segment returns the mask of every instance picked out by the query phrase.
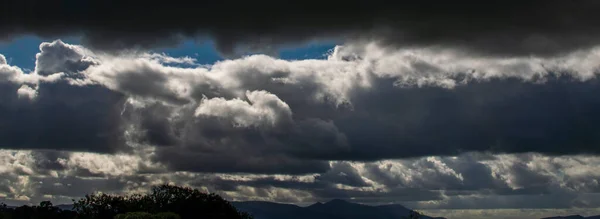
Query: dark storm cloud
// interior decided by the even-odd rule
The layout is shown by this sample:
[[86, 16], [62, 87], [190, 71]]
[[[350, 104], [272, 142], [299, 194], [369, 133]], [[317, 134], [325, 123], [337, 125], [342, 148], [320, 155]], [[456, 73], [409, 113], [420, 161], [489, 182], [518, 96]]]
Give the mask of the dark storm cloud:
[[[600, 130], [597, 125], [600, 119], [595, 112], [600, 110], [600, 100], [593, 94], [600, 92], [599, 79], [594, 79], [583, 82], [564, 76], [550, 76], [545, 84], [525, 83], [518, 79], [494, 79], [483, 82], [474, 82], [450, 90], [438, 87], [402, 88], [381, 85], [379, 89], [357, 94], [353, 99], [353, 111], [337, 113], [331, 120], [346, 135], [351, 149], [344, 152], [319, 154], [318, 149], [313, 150], [313, 155], [322, 159], [361, 160], [373, 160], [434, 155], [454, 155], [470, 151], [489, 151], [497, 153], [512, 153], [537, 152], [553, 155], [576, 154], [587, 153], [596, 154], [600, 153], [596, 145], [600, 144], [600, 139], [594, 133]], [[377, 83], [392, 84], [393, 80], [382, 80]]]
[[[263, 127], [269, 125], [268, 121], [261, 121], [266, 115], [238, 115], [240, 120], [251, 121], [249, 127], [234, 127], [228, 117], [240, 111], [228, 109], [206, 109], [215, 113], [224, 113], [225, 117], [219, 118], [204, 116], [195, 117], [193, 108], [176, 109], [174, 114], [173, 108], [159, 103], [155, 103], [143, 108], [126, 108], [123, 115], [132, 124], [136, 124], [140, 132], [140, 141], [149, 144], [158, 146], [153, 160], [167, 164], [173, 170], [182, 170], [196, 172], [229, 173], [239, 172], [272, 174], [276, 173], [293, 174], [321, 173], [328, 170], [329, 166], [325, 160], [300, 159], [294, 156], [295, 153], [305, 153], [313, 148], [323, 153], [335, 152], [344, 148], [340, 145], [344, 138], [331, 123], [316, 119], [310, 119], [291, 124], [284, 124], [291, 118], [285, 118], [290, 115], [283, 109], [273, 112], [280, 115], [274, 124], [279, 128]], [[211, 104], [207, 102], [206, 107], [210, 108]], [[261, 125], [256, 128], [253, 124]], [[243, 107], [253, 107], [249, 105]]]
[[141, 137], [140, 142], [147, 143], [158, 146], [164, 146], [173, 145], [177, 144], [177, 140], [176, 136], [167, 116], [169, 113], [169, 109], [161, 104], [154, 104], [138, 111], [136, 112], [138, 113], [129, 115], [132, 120], [139, 124], [140, 130], [144, 133], [139, 137]]
[[346, 1], [341, 4], [326, 4], [320, 1], [270, 1], [226, 2], [210, 1], [206, 2], [174, 1], [155, 3], [134, 0], [118, 1], [93, 0], [79, 1], [3, 0], [0, 15], [0, 27], [4, 32], [5, 38], [12, 38], [25, 34], [53, 37], [69, 35], [83, 35], [83, 41], [92, 48], [106, 50], [126, 48], [146, 48], [173, 45], [184, 39], [209, 36], [214, 38], [221, 51], [232, 54], [238, 45], [265, 49], [277, 44], [288, 44], [323, 38], [360, 39], [374, 39], [386, 44], [404, 47], [425, 46], [435, 45], [466, 48], [480, 53], [505, 55], [554, 54], [599, 44], [600, 35], [598, 11], [600, 3], [593, 0], [571, 1], [550, 0], [502, 1], [474, 1], [470, 0], [448, 1], [404, 1], [400, 2], [378, 1]]
[[327, 171], [329, 167], [325, 161], [309, 160], [304, 160], [298, 159], [282, 154], [258, 154], [258, 151], [246, 152], [251, 148], [245, 148], [239, 151], [207, 151], [203, 153], [191, 151], [187, 149], [182, 150], [178, 148], [164, 148], [157, 152], [156, 161], [162, 162], [168, 165], [170, 170], [177, 171], [205, 172], [212, 173], [245, 173], [268, 174], [297, 174], [320, 173]]
[[[599, 79], [581, 81], [568, 76], [547, 76], [545, 83], [524, 82], [520, 79], [511, 78], [476, 81], [450, 89], [432, 86], [402, 88], [392, 86], [394, 79], [376, 79], [373, 86], [377, 89], [358, 90], [351, 94], [352, 110], [324, 106], [321, 111], [314, 113], [314, 109], [323, 105], [303, 102], [297, 98], [278, 92], [277, 86], [264, 87], [288, 102], [296, 119], [308, 116], [326, 118], [337, 131], [324, 133], [321, 127], [319, 134], [303, 135], [286, 131], [279, 135], [250, 128], [235, 128], [226, 123], [213, 123], [209, 127], [208, 119], [187, 128], [197, 129], [191, 133], [205, 133], [188, 137], [196, 139], [225, 139], [229, 142], [237, 142], [235, 149], [228, 153], [253, 154], [259, 148], [267, 149], [271, 153], [282, 153], [298, 159], [323, 160], [351, 160], [372, 161], [384, 159], [403, 158], [437, 155], [456, 155], [471, 151], [502, 153], [513, 153], [536, 152], [551, 155], [586, 154], [600, 154], [596, 146], [600, 141], [594, 133], [600, 130], [597, 125], [600, 119], [595, 112], [600, 110], [600, 101], [594, 94], [600, 92]], [[345, 145], [330, 143], [335, 141], [315, 141], [315, 136], [324, 136], [334, 140], [337, 133], [343, 134]], [[169, 156], [162, 159], [167, 162], [177, 162], [176, 156]], [[197, 147], [191, 140], [187, 138], [186, 143], [192, 149]], [[313, 107], [313, 110], [302, 111]], [[295, 89], [288, 86], [289, 91]]]
[[69, 153], [60, 151], [50, 150], [37, 150], [31, 152], [31, 155], [34, 159], [34, 164], [33, 168], [38, 174], [46, 175], [51, 173], [51, 171], [61, 171], [66, 169], [65, 165], [60, 162], [59, 159], [69, 159]]
[[127, 181], [129, 177], [116, 177], [107, 179], [102, 177], [94, 178], [83, 178], [84, 176], [65, 176], [67, 177], [53, 178], [40, 178], [35, 181], [46, 186], [40, 186], [34, 191], [39, 195], [49, 195], [73, 197], [81, 197], [82, 194], [92, 194], [101, 191], [108, 194], [115, 193], [120, 193], [127, 185]]
[[333, 163], [330, 170], [316, 178], [319, 181], [341, 184], [356, 187], [363, 187], [370, 186], [361, 176], [356, 169], [352, 167], [349, 163]]
[[[122, 104], [122, 96], [99, 87], [89, 87], [73, 90], [71, 86], [64, 83], [50, 84], [40, 86], [40, 94], [34, 103], [22, 101], [15, 105], [10, 105], [8, 101], [0, 104], [1, 113], [0, 118], [3, 122], [0, 131], [0, 143], [4, 148], [17, 149], [51, 149], [77, 151], [113, 152], [123, 147], [124, 139], [119, 117], [119, 108]], [[7, 94], [16, 95], [13, 91]], [[89, 98], [101, 96], [102, 98]]]

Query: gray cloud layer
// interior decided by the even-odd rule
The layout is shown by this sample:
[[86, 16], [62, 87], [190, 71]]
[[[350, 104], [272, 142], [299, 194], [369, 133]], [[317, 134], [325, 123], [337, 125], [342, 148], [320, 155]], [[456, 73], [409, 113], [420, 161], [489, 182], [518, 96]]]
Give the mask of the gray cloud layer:
[[488, 2], [465, 0], [443, 2], [415, 1], [392, 2], [384, 1], [346, 1], [342, 4], [325, 4], [319, 1], [289, 1], [283, 2], [259, 1], [228, 3], [214, 1], [206, 2], [176, 1], [151, 5], [144, 1], [113, 1], [95, 0], [79, 2], [62, 0], [57, 2], [39, 1], [4, 0], [0, 18], [0, 27], [8, 38], [26, 34], [53, 37], [72, 35], [82, 35], [85, 43], [91, 48], [103, 50], [112, 50], [124, 48], [148, 48], [175, 44], [186, 38], [212, 37], [216, 40], [220, 50], [226, 53], [233, 53], [239, 46], [266, 50], [277, 44], [282, 45], [324, 38], [377, 40], [384, 44], [402, 47], [439, 46], [469, 49], [473, 52], [492, 55], [543, 55], [558, 54], [597, 45], [600, 34], [597, 12], [600, 6], [595, 0], [568, 1], [554, 0], [539, 0]]
[[26, 74], [17, 67], [8, 65], [0, 55], [0, 146], [0, 198], [13, 202], [33, 202], [45, 199], [68, 201], [72, 198], [96, 190], [111, 192], [140, 191], [153, 184], [173, 182], [219, 192], [228, 198], [238, 200], [256, 199], [301, 203], [348, 197], [363, 203], [400, 202], [409, 206], [428, 209], [525, 208], [599, 208], [597, 132], [599, 102], [594, 94], [599, 92], [597, 75], [600, 53], [597, 47], [552, 57], [504, 58], [479, 57], [448, 49], [386, 49], [374, 44], [350, 44], [336, 47], [327, 59], [289, 61], [258, 55], [218, 62], [210, 66], [176, 67], [167, 63], [190, 63], [194, 60], [154, 54], [123, 54], [119, 56], [94, 52], [80, 46], [55, 41], [41, 44], [34, 72]]
[[457, 155], [464, 152], [524, 153], [533, 152], [551, 155], [597, 154], [599, 140], [596, 136], [600, 103], [594, 94], [600, 92], [596, 75], [599, 57], [596, 48], [551, 58], [484, 58], [469, 56], [450, 50], [385, 50], [375, 44], [360, 44], [337, 47], [326, 60], [284, 61], [261, 55], [220, 62], [208, 67], [174, 67], [163, 64], [166, 59], [153, 55], [127, 55], [117, 56], [97, 54], [82, 47], [56, 42], [41, 44], [34, 73], [28, 74], [13, 66], [2, 64], [4, 102], [0, 105], [3, 112], [2, 147], [14, 149], [45, 149], [112, 153], [152, 148], [153, 160], [164, 163], [174, 170], [214, 172], [287, 173], [293, 174], [322, 173], [329, 169], [327, 162], [331, 160], [370, 161], [438, 155]]

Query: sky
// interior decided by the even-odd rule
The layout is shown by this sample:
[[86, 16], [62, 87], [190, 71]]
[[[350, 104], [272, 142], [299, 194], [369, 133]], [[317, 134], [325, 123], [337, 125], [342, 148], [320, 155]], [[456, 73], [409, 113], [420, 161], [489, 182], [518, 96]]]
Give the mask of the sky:
[[408, 3], [398, 7], [376, 1], [347, 3], [345, 11], [336, 6], [309, 7], [310, 1], [275, 3], [264, 1], [235, 5], [241, 12], [233, 13], [227, 4], [213, 3], [202, 5], [172, 1], [140, 8], [136, 1], [27, 1], [14, 1], [9, 1], [0, 14], [0, 29], [4, 30], [0, 43], [0, 201], [12, 205], [38, 203], [46, 199], [60, 204], [97, 191], [120, 194], [142, 192], [154, 185], [169, 183], [188, 186], [219, 194], [232, 201], [261, 200], [302, 205], [339, 198], [366, 204], [396, 203], [448, 218], [536, 218], [563, 214], [600, 215], [600, 117], [599, 112], [600, 22], [597, 1], [560, 1], [556, 0], [482, 3], [455, 1], [434, 4]]

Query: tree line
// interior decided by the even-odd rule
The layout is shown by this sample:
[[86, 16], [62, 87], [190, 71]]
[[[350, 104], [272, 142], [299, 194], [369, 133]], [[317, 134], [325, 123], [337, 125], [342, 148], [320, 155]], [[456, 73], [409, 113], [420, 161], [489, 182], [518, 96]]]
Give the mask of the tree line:
[[26, 205], [14, 208], [9, 207], [5, 204], [0, 204], [0, 219], [195, 219], [199, 218], [204, 219], [254, 219], [251, 215], [245, 212], [238, 211], [231, 203], [214, 193], [208, 194], [192, 188], [169, 185], [154, 186], [149, 193], [145, 194], [122, 195], [94, 194], [88, 195], [74, 202], [72, 210], [62, 210], [54, 205], [49, 201], [42, 202], [37, 206], [28, 206]]

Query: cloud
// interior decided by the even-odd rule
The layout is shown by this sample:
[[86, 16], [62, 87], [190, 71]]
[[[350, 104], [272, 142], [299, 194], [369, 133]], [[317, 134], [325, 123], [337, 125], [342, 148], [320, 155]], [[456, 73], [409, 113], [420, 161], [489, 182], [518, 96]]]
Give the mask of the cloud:
[[37, 95], [37, 91], [33, 88], [26, 85], [22, 85], [17, 91], [18, 96], [30, 99], [35, 99], [35, 98]]
[[72, 45], [63, 43], [60, 39], [52, 42], [44, 42], [39, 45], [40, 52], [36, 54], [35, 71], [38, 75], [49, 75], [57, 73], [66, 73], [68, 77], [76, 77], [79, 71], [84, 70], [93, 65], [96, 64], [93, 59], [86, 57], [87, 50], [80, 46]]
[[504, 58], [481, 57], [449, 49], [387, 49], [371, 43], [337, 46], [326, 59], [286, 61], [263, 55], [256, 55], [218, 62], [211, 65], [168, 66], [171, 58], [150, 53], [104, 54], [56, 41], [42, 44], [35, 71], [27, 74], [15, 66], [0, 63], [0, 121], [0, 193], [0, 197], [15, 203], [35, 202], [49, 198], [66, 201], [97, 189], [120, 193], [145, 191], [150, 185], [171, 182], [217, 192], [232, 200], [262, 200], [303, 203], [340, 198], [366, 203], [399, 203], [422, 209], [514, 208], [521, 206], [532, 208], [596, 208], [599, 176], [594, 169], [599, 165], [596, 134], [597, 111], [600, 106], [594, 95], [598, 90], [598, 48], [550, 57]]
[[[262, 200], [292, 203], [309, 203], [317, 201], [327, 201], [333, 198], [343, 198], [369, 204], [400, 204], [421, 209], [509, 209], [517, 208], [551, 209], [567, 209], [576, 208], [592, 210], [600, 205], [597, 201], [597, 182], [599, 176], [595, 170], [600, 160], [597, 156], [547, 156], [533, 153], [513, 155], [498, 155], [475, 153], [464, 154], [456, 157], [427, 157], [415, 159], [385, 160], [374, 162], [357, 162], [335, 161], [329, 162], [331, 169], [322, 173], [299, 175], [277, 174], [169, 172], [166, 166], [154, 166], [155, 172], [147, 172], [146, 168], [153, 163], [142, 155], [106, 155], [74, 152], [57, 154], [50, 151], [14, 151], [0, 150], [0, 174], [4, 180], [0, 180], [0, 192], [8, 195], [4, 198], [12, 203], [23, 203], [18, 200], [27, 199], [34, 203], [50, 196], [65, 203], [86, 193], [98, 191], [117, 193], [148, 190], [149, 186], [164, 183], [171, 183], [194, 186], [207, 191], [216, 192], [234, 200]], [[517, 182], [516, 178], [541, 178], [546, 180], [530, 182]], [[382, 175], [397, 177], [381, 178]]]
[[[439, 3], [407, 2], [396, 4], [380, 1], [366, 3], [358, 1], [346, 2], [342, 5], [325, 5], [317, 1], [294, 1], [282, 3], [267, 1], [254, 1], [250, 3], [238, 3], [234, 5], [222, 3], [194, 4], [187, 1], [174, 1], [167, 4], [150, 4], [140, 1], [107, 2], [98, 0], [81, 3], [66, 2], [55, 4], [42, 1], [24, 2], [13, 0], [7, 2], [0, 20], [4, 21], [0, 28], [6, 31], [6, 39], [26, 34], [33, 34], [45, 37], [60, 37], [79, 34], [87, 46], [96, 50], [120, 50], [124, 48], [149, 48], [174, 45], [186, 39], [199, 39], [210, 37], [214, 39], [222, 52], [230, 54], [244, 48], [268, 50], [277, 45], [284, 45], [322, 39], [361, 40], [373, 40], [399, 48], [408, 48], [436, 46], [458, 48], [481, 54], [504, 56], [553, 55], [582, 49], [598, 44], [599, 34], [596, 12], [600, 6], [594, 0], [587, 0], [567, 3], [559, 0], [545, 1], [537, 0], [486, 3], [469, 1], [456, 1]], [[268, 13], [257, 15], [256, 11], [263, 11], [268, 8]]]
[[167, 55], [163, 53], [164, 54], [151, 53], [153, 54], [142, 54], [143, 57], [148, 58], [155, 60], [157, 60], [161, 63], [168, 64], [182, 64], [193, 65], [197, 65], [196, 61], [198, 61], [194, 58], [188, 57], [189, 56], [183, 57], [172, 57]]
[[253, 126], [276, 126], [280, 123], [287, 123], [291, 122], [292, 112], [288, 105], [276, 96], [265, 91], [254, 91], [245, 93], [249, 103], [239, 99], [227, 100], [220, 98], [207, 99], [203, 98], [195, 112], [195, 116], [212, 116], [225, 119], [232, 119], [231, 123], [236, 126], [246, 127]]
[[[597, 154], [595, 133], [595, 109], [600, 107], [594, 95], [598, 88], [596, 75], [600, 58], [597, 48], [551, 57], [504, 58], [480, 57], [448, 49], [412, 49], [390, 50], [372, 43], [337, 46], [325, 60], [286, 61], [263, 55], [256, 55], [214, 63], [209, 66], [166, 66], [166, 57], [149, 53], [131, 53], [118, 55], [96, 53], [80, 46], [55, 41], [41, 44], [34, 73], [25, 74], [17, 67], [1, 64], [6, 100], [2, 105], [5, 119], [11, 128], [4, 128], [3, 147], [15, 149], [47, 149], [112, 153], [148, 148], [155, 151], [149, 158], [163, 163], [174, 171], [280, 173], [301, 174], [326, 172], [330, 167], [326, 164], [331, 160], [369, 161], [427, 156], [452, 156], [467, 152], [517, 153], [533, 152], [551, 155]], [[17, 95], [35, 97], [27, 101]]]
[[124, 136], [119, 117], [120, 107], [123, 103], [123, 95], [96, 86], [78, 87], [70, 84], [63, 78], [77, 78], [83, 63], [76, 59], [86, 59], [80, 52], [80, 47], [65, 44], [60, 41], [49, 43], [44, 43], [40, 46], [41, 52], [37, 54], [36, 72], [26, 74], [20, 68], [4, 64], [0, 64], [0, 94], [3, 100], [0, 104], [0, 120], [4, 121], [0, 129], [0, 144], [3, 148], [24, 149], [44, 149], [78, 151], [112, 152], [124, 149]]

